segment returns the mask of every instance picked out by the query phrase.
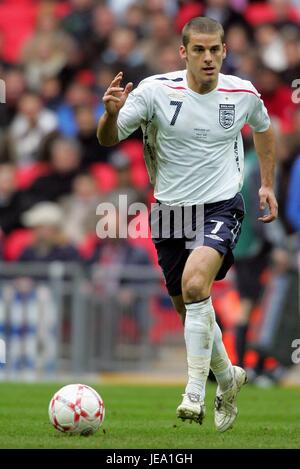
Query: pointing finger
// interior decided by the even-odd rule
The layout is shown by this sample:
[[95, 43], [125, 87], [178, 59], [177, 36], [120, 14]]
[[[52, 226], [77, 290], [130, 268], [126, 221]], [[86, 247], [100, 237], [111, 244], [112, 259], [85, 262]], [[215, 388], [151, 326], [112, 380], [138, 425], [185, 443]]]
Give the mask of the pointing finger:
[[110, 86], [113, 86], [119, 83], [120, 83], [121, 79], [122, 81], [123, 76], [123, 72], [119, 72], [114, 78], [111, 83]]

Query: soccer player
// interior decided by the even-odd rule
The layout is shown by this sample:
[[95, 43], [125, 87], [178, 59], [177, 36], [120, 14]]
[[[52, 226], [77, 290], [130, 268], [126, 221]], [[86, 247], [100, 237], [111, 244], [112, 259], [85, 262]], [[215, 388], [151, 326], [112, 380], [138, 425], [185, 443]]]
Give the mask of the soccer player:
[[[193, 420], [201, 424], [205, 413], [205, 389], [209, 368], [213, 371], [218, 384], [215, 402], [215, 424], [218, 431], [223, 432], [231, 427], [237, 415], [237, 394], [247, 378], [244, 369], [231, 364], [222, 341], [222, 334], [215, 320], [215, 314], [211, 298], [211, 288], [214, 280], [223, 279], [233, 262], [232, 250], [237, 243], [244, 214], [243, 200], [239, 192], [243, 181], [243, 145], [240, 131], [246, 122], [252, 127], [254, 142], [260, 165], [261, 175], [261, 187], [258, 195], [261, 210], [266, 210], [259, 219], [265, 224], [277, 218], [277, 204], [273, 189], [274, 157], [274, 140], [269, 118], [259, 94], [251, 83], [234, 76], [227, 76], [219, 72], [226, 54], [223, 27], [216, 21], [206, 17], [195, 17], [183, 27], [180, 55], [186, 62], [186, 69], [162, 75], [156, 75], [143, 80], [133, 92], [132, 82], [121, 88], [122, 71], [115, 77], [103, 97], [106, 111], [99, 121], [97, 135], [100, 143], [107, 146], [114, 145], [126, 138], [141, 125], [144, 135], [144, 155], [158, 208], [172, 207], [202, 207], [204, 216], [202, 242], [193, 246], [187, 244], [186, 237], [175, 237], [174, 230], [169, 237], [153, 236], [167, 288], [176, 309], [183, 319], [188, 369], [188, 380], [182, 402], [177, 409], [178, 418]], [[159, 217], [164, 216], [161, 209]]]

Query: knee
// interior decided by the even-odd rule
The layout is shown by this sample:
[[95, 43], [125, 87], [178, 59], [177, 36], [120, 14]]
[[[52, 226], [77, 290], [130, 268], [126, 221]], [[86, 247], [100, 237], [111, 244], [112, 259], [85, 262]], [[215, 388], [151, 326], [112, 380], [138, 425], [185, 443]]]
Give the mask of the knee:
[[183, 277], [182, 288], [183, 296], [185, 303], [195, 302], [196, 301], [200, 301], [210, 296], [210, 291], [211, 287], [204, 274], [198, 274], [196, 275]]

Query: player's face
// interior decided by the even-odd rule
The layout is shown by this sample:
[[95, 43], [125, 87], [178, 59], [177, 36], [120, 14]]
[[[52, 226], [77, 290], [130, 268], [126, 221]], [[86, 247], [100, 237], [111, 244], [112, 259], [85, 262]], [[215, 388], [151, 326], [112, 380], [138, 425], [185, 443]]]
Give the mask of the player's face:
[[223, 60], [226, 55], [226, 47], [221, 40], [220, 34], [210, 34], [190, 32], [189, 38], [189, 42], [185, 48], [182, 44], [180, 51], [181, 58], [186, 59], [188, 73], [194, 82], [201, 86], [202, 85], [210, 87], [216, 84]]

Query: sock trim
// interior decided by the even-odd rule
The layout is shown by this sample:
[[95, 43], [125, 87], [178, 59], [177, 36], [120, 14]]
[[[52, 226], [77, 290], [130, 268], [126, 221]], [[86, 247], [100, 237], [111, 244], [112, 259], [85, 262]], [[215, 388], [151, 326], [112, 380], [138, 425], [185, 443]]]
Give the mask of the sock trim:
[[185, 305], [189, 305], [194, 304], [201, 303], [208, 300], [210, 297], [211, 296], [209, 296], [205, 298], [200, 300], [187, 303], [185, 303]]

